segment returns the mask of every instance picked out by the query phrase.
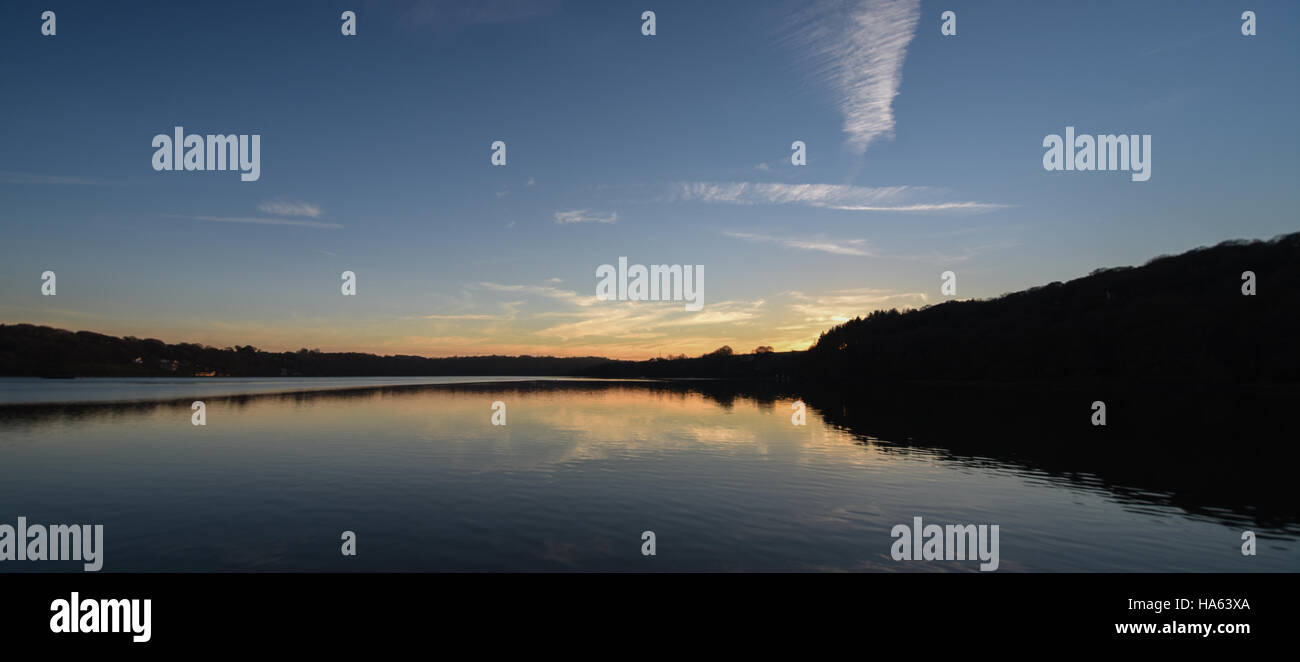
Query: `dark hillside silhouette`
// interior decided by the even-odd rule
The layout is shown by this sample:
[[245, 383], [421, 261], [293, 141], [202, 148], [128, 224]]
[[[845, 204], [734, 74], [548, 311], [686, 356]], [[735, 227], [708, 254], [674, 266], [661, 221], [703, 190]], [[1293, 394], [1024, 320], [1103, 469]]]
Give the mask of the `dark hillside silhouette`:
[[[224, 349], [25, 325], [0, 325], [0, 374], [52, 376], [144, 376], [208, 374], [242, 376], [560, 375], [633, 378], [716, 378], [785, 382], [799, 379], [832, 382], [918, 381], [1086, 383], [1096, 381], [1186, 385], [1300, 381], [1300, 232], [1265, 241], [1230, 241], [1178, 255], [1157, 257], [1143, 266], [1102, 269], [1066, 283], [1057, 282], [988, 300], [951, 301], [915, 310], [874, 312], [828, 330], [806, 352], [775, 352], [763, 345], [751, 354], [735, 354], [728, 345], [699, 357], [617, 362], [597, 357], [568, 358], [495, 356], [439, 358], [310, 351], [272, 353], [245, 346]], [[1257, 295], [1242, 295], [1242, 275], [1246, 270], [1255, 273]]]
[[[1231, 241], [1173, 256], [1157, 257], [1143, 266], [1102, 269], [1066, 283], [1057, 282], [988, 300], [952, 301], [914, 310], [877, 311], [827, 330], [807, 352], [610, 363], [594, 366], [586, 373], [609, 377], [646, 377], [801, 378], [854, 383], [883, 380], [947, 381], [1068, 382], [1117, 380], [1150, 383], [1187, 383], [1296, 382], [1300, 378], [1300, 239], [1300, 232], [1265, 241]], [[1256, 296], [1242, 295], [1242, 272], [1255, 272]]]
[[[1296, 342], [1300, 328], [1300, 233], [1265, 242], [1228, 242], [1178, 255], [1153, 259], [1144, 266], [1096, 270], [1085, 278], [1038, 287], [986, 301], [956, 301], [904, 313], [880, 311], [829, 330], [809, 351], [809, 367], [812, 374], [873, 377], [1005, 381], [1119, 379], [1146, 382], [1202, 382], [1295, 381], [1300, 378], [1300, 350]], [[1242, 272], [1255, 272], [1257, 295], [1242, 295]]]

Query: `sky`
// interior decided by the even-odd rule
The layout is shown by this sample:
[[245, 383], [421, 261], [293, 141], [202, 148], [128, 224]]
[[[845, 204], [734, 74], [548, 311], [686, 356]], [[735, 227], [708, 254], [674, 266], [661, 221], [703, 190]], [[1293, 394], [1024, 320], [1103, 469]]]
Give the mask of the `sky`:
[[[1298, 230], [1300, 5], [1294, 2], [918, 2], [914, 0], [697, 1], [351, 0], [344, 2], [8, 2], [0, 18], [0, 320], [211, 345], [435, 356], [505, 354], [642, 358], [733, 348], [805, 349], [833, 325], [877, 309], [919, 307], [953, 299], [985, 298], [1233, 239], [1265, 239]], [[243, 182], [237, 172], [155, 171], [153, 139], [179, 126], [187, 133], [260, 135], [260, 178]], [[1044, 137], [1079, 133], [1151, 135], [1150, 180], [1135, 183], [1126, 172], [1046, 171]], [[610, 301], [597, 298], [598, 267], [628, 263], [704, 266], [703, 307], [691, 312], [679, 301]], [[1241, 12], [1256, 13], [1256, 35], [1243, 37]], [[356, 35], [340, 34], [345, 10], [356, 12]], [[356, 274], [356, 296], [341, 294], [343, 271]], [[941, 34], [944, 11], [956, 12], [956, 35]], [[56, 295], [42, 295], [43, 272], [56, 273]], [[506, 165], [492, 165], [493, 142], [505, 142]], [[56, 12], [54, 36], [41, 34], [45, 10]], [[805, 143], [806, 165], [792, 165], [793, 142]], [[655, 12], [655, 35], [642, 34], [645, 10]], [[940, 291], [946, 270], [955, 274], [955, 296]]]

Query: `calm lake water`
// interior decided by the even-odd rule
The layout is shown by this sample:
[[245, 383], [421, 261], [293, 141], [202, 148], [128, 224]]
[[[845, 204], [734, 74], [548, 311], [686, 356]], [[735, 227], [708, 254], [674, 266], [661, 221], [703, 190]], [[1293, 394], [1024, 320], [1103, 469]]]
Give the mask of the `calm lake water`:
[[[0, 379], [0, 522], [104, 524], [106, 571], [302, 570], [307, 571], [535, 570], [706, 571], [977, 571], [976, 561], [893, 561], [890, 531], [895, 524], [998, 524], [1001, 571], [1294, 571], [1300, 568], [1300, 529], [1290, 520], [1263, 526], [1233, 512], [1177, 505], [1158, 491], [1114, 484], [1086, 473], [1048, 473], [1020, 462], [897, 443], [829, 423], [811, 404], [804, 427], [791, 424], [793, 398], [711, 394], [700, 385], [566, 380], [478, 383], [488, 378], [415, 380], [76, 380]], [[79, 570], [79, 562], [0, 562], [0, 571]], [[357, 534], [357, 556], [340, 555], [340, 534], [347, 529]], [[193, 426], [189, 400], [206, 399], [206, 426]], [[1258, 533], [1258, 556], [1240, 554], [1244, 529]], [[643, 530], [656, 533], [656, 556], [641, 555]], [[492, 426], [493, 402], [505, 402], [507, 426]], [[273, 394], [307, 387], [336, 389]]]

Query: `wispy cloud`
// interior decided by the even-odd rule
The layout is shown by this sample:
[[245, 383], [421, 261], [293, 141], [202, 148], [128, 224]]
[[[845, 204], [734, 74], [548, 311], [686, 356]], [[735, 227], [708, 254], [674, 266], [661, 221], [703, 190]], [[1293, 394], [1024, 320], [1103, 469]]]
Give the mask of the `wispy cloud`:
[[701, 312], [687, 312], [675, 301], [600, 301], [594, 295], [594, 281], [576, 290], [557, 287], [555, 278], [526, 283], [473, 282], [464, 284], [461, 296], [444, 294], [435, 309], [416, 315], [393, 318], [389, 326], [411, 334], [411, 338], [394, 341], [393, 350], [403, 353], [452, 355], [496, 352], [568, 355], [600, 355], [627, 358], [648, 358], [662, 353], [698, 355], [726, 344], [741, 352], [765, 344], [781, 350], [808, 348], [828, 326], [878, 309], [918, 307], [928, 303], [926, 295], [879, 288], [860, 288], [818, 292], [794, 291], [774, 292], [769, 298], [713, 301]]
[[[745, 327], [744, 323], [752, 322], [764, 307], [764, 301], [723, 301], [709, 304], [704, 312], [684, 312], [679, 302], [602, 301], [594, 295], [594, 278], [591, 293], [587, 294], [548, 285], [523, 284], [475, 283], [472, 288], [485, 291], [547, 299], [551, 301], [539, 310], [522, 316], [524, 326], [532, 327], [531, 334], [563, 343], [579, 339], [601, 339], [601, 343], [636, 342], [671, 339], [674, 345], [688, 341], [669, 329], [682, 327], [698, 330], [702, 328], [719, 329]], [[510, 308], [513, 314], [521, 302], [513, 302]], [[548, 279], [546, 283], [554, 283], [557, 279]]]
[[584, 296], [570, 290], [564, 290], [552, 286], [530, 285], [519, 285], [501, 284], [489, 282], [480, 282], [475, 285], [479, 288], [496, 292], [519, 293], [562, 300], [578, 306], [588, 306], [598, 302], [593, 290], [593, 294]]
[[316, 218], [322, 214], [321, 208], [317, 205], [310, 203], [302, 202], [280, 201], [263, 201], [258, 207], [260, 212], [272, 214], [290, 216], [302, 216]]
[[169, 215], [169, 217], [212, 222], [233, 223], [305, 227], [321, 229], [343, 229], [342, 225], [334, 223], [276, 218], [193, 216], [178, 215]]
[[538, 335], [566, 341], [582, 338], [599, 338], [628, 340], [677, 339], [668, 329], [674, 327], [727, 327], [752, 321], [763, 304], [761, 300], [756, 302], [726, 301], [709, 304], [708, 311], [696, 313], [683, 312], [679, 304], [672, 302], [609, 302], [575, 311], [561, 311], [552, 316], [571, 320], [537, 330]]
[[835, 240], [819, 238], [780, 237], [742, 232], [730, 232], [723, 232], [727, 236], [753, 242], [778, 244], [796, 249], [816, 251], [842, 255], [867, 256], [874, 255], [864, 239]]
[[617, 213], [612, 213], [608, 215], [603, 215], [592, 213], [585, 209], [580, 210], [560, 211], [554, 212], [554, 218], [556, 222], [561, 224], [584, 223], [590, 222], [599, 223], [612, 223], [616, 222], [618, 217]]
[[804, 323], [819, 326], [829, 323], [841, 323], [875, 310], [894, 308], [916, 308], [928, 304], [929, 298], [925, 293], [908, 293], [876, 288], [855, 288], [812, 294], [794, 291], [788, 293], [793, 300], [788, 308], [803, 319]]
[[825, 184], [791, 184], [775, 182], [680, 182], [672, 197], [679, 200], [742, 205], [767, 204], [797, 204], [828, 209], [848, 211], [882, 211], [905, 212], [946, 211], [986, 211], [1008, 207], [1004, 204], [968, 201], [916, 200], [920, 197], [937, 198], [941, 191], [928, 187], [903, 186], [877, 187]]
[[823, 205], [829, 209], [848, 211], [889, 211], [893, 212], [938, 211], [984, 211], [1008, 207], [1008, 205], [991, 203], [963, 201], [959, 202], [928, 203], [893, 205]]
[[816, 74], [835, 88], [849, 146], [859, 154], [865, 153], [868, 145], [880, 136], [891, 137], [896, 123], [891, 104], [899, 92], [903, 63], [920, 15], [920, 0], [820, 0], [797, 21], [793, 39], [799, 46], [809, 49]]
[[841, 255], [862, 256], [896, 260], [921, 261], [941, 264], [962, 262], [989, 251], [1013, 247], [1015, 243], [1007, 242], [986, 244], [963, 248], [959, 253], [945, 253], [938, 251], [931, 251], [923, 253], [885, 253], [874, 248], [864, 239], [830, 239], [819, 235], [807, 236], [779, 236], [755, 233], [734, 231], [724, 231], [725, 236], [752, 242], [776, 244], [796, 249], [822, 252]]

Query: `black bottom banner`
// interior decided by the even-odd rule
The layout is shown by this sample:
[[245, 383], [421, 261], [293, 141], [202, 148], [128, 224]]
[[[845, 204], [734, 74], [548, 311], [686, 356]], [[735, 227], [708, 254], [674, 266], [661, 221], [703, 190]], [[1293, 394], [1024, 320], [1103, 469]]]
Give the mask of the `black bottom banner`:
[[1001, 575], [893, 574], [886, 575], [402, 574], [55, 574], [1, 574], [0, 628], [7, 641], [53, 652], [68, 647], [116, 650], [127, 655], [170, 651], [251, 650], [270, 643], [309, 650], [465, 644], [487, 653], [557, 647], [573, 650], [614, 637], [630, 647], [669, 652], [691, 647], [742, 650], [780, 645], [822, 648], [831, 642], [910, 641], [924, 649], [964, 644], [1099, 643], [1113, 647], [1228, 646], [1241, 652], [1266, 643], [1284, 643], [1295, 630], [1295, 575], [1174, 575], [1077, 574]]

